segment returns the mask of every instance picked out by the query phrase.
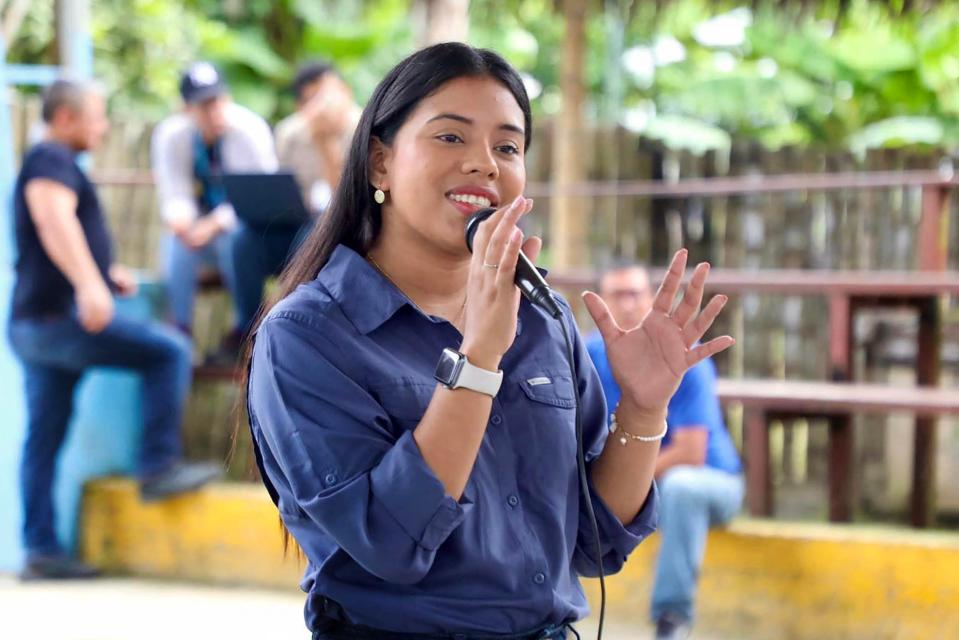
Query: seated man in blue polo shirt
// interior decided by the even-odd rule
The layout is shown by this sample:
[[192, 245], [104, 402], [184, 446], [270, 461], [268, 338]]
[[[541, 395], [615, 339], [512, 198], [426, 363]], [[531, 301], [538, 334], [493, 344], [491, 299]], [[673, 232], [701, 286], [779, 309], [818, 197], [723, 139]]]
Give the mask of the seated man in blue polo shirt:
[[[685, 638], [689, 635], [694, 613], [694, 596], [709, 527], [727, 522], [740, 510], [744, 491], [740, 460], [726, 429], [715, 390], [716, 368], [708, 358], [687, 371], [668, 406], [667, 421], [669, 430], [662, 444], [656, 467], [656, 476], [661, 498], [659, 520], [662, 544], [658, 560], [652, 599], [652, 617], [656, 624], [656, 640]], [[624, 264], [603, 273], [599, 290], [618, 325], [625, 329], [637, 326], [652, 306], [654, 294], [646, 270], [638, 265]], [[610, 413], [614, 411], [620, 399], [620, 392], [609, 365], [601, 336], [596, 332], [587, 338], [587, 348], [601, 379]]]

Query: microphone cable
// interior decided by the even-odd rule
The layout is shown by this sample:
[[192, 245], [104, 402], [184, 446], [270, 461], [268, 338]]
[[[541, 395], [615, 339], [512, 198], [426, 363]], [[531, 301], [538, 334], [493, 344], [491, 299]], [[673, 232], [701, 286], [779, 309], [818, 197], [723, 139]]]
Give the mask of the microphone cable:
[[601, 596], [597, 634], [597, 640], [601, 640], [603, 634], [606, 603], [606, 591], [601, 544], [598, 526], [590, 494], [586, 467], [580, 393], [577, 381], [577, 371], [575, 363], [575, 352], [570, 332], [562, 316], [556, 318], [562, 327], [575, 397], [575, 432], [577, 443], [577, 462], [580, 492], [589, 518], [594, 539], [596, 559]]
[[[589, 518], [595, 547], [596, 563], [600, 583], [601, 599], [597, 636], [597, 640], [602, 640], [605, 619], [606, 591], [600, 535], [589, 488], [585, 457], [584, 439], [581, 410], [581, 398], [579, 389], [574, 347], [571, 333], [563, 319], [563, 315], [547, 284], [539, 276], [539, 286], [520, 286], [521, 291], [533, 305], [560, 323], [565, 341], [567, 357], [572, 380], [575, 402], [575, 435], [577, 443], [577, 466], [580, 497], [585, 503], [586, 512]], [[495, 213], [495, 209], [488, 207], [477, 211], [470, 217], [465, 230], [465, 239], [468, 249], [472, 252], [472, 243], [475, 232], [481, 222]], [[535, 272], [535, 267], [530, 263], [526, 264]]]

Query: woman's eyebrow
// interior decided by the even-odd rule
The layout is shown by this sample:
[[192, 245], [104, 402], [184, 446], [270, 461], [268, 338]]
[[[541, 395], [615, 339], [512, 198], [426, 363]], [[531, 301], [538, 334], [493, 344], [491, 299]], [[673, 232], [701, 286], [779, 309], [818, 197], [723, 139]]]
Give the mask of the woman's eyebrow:
[[[469, 125], [473, 125], [474, 121], [467, 117], [452, 113], [442, 113], [430, 118], [427, 122], [427, 124], [442, 119], [449, 119]], [[499, 126], [498, 129], [514, 132], [524, 136], [524, 131], [522, 128], [511, 124], [505, 123]]]

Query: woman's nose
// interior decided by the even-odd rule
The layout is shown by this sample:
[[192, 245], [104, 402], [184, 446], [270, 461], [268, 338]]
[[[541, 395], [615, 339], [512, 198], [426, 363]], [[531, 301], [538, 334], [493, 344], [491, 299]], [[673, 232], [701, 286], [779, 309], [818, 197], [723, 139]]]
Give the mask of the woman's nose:
[[488, 149], [482, 148], [474, 148], [468, 150], [463, 165], [463, 172], [468, 174], [477, 173], [484, 175], [491, 179], [497, 178], [499, 173], [499, 169], [494, 157]]

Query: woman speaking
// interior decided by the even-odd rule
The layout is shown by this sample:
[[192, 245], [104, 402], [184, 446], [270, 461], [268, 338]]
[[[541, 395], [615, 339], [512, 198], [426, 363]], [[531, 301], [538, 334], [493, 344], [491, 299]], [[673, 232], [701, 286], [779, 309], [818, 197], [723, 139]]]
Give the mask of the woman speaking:
[[[315, 639], [565, 638], [570, 623], [588, 614], [578, 577], [619, 571], [629, 553], [656, 528], [656, 495], [652, 480], [667, 404], [687, 367], [734, 344], [728, 335], [697, 346], [726, 300], [718, 296], [699, 312], [707, 265], [698, 266], [682, 302], [672, 308], [685, 268], [686, 252], [677, 253], [650, 313], [636, 330], [621, 331], [598, 296], [587, 292], [585, 301], [604, 338], [624, 398], [615, 410], [616, 436], [607, 440], [607, 413], [602, 390], [565, 300], [557, 322], [522, 298], [513, 280], [520, 249], [534, 261], [542, 241], [524, 237], [517, 225], [533, 204], [522, 196], [526, 179], [524, 159], [531, 137], [531, 107], [519, 75], [497, 54], [450, 42], [421, 50], [398, 64], [376, 88], [359, 123], [337, 192], [319, 227], [307, 239], [281, 279], [279, 302], [267, 311], [255, 334], [248, 384], [248, 409], [258, 465], [284, 524], [306, 556], [306, 622]], [[590, 501], [579, 499], [576, 431], [578, 395]], [[486, 206], [498, 211], [478, 226], [471, 254], [463, 240], [467, 218]], [[571, 335], [576, 376], [572, 377], [564, 333]]]

